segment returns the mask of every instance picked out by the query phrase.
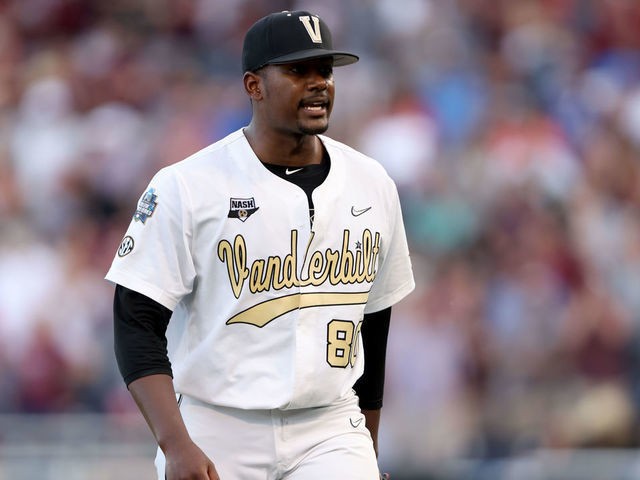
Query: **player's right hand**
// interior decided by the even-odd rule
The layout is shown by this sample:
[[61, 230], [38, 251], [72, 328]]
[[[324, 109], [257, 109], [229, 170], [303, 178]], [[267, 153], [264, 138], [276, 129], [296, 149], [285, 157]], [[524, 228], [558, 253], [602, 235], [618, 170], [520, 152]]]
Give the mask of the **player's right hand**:
[[170, 448], [166, 449], [165, 453], [166, 464], [165, 468], [166, 480], [220, 480], [213, 463], [196, 444], [190, 440], [180, 445], [174, 445]]

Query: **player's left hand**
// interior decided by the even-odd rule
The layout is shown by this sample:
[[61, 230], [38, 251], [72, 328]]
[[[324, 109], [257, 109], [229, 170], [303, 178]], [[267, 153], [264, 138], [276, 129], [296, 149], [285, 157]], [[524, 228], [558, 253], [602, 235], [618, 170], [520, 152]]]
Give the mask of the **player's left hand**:
[[380, 476], [380, 480], [390, 480], [390, 477], [388, 473], [382, 473]]

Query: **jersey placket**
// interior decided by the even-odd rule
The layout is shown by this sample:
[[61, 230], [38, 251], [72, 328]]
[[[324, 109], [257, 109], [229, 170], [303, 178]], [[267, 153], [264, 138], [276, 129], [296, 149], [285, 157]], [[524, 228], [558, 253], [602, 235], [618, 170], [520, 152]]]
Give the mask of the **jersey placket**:
[[[312, 195], [315, 213], [312, 227], [307, 223], [304, 230], [300, 232], [298, 250], [300, 260], [297, 273], [299, 279], [308, 278], [310, 257], [317, 250], [324, 251], [326, 247], [326, 229], [330, 227], [330, 210], [336, 202], [332, 197], [336, 165], [332, 158], [331, 170], [323, 183], [313, 191]], [[307, 393], [310, 372], [309, 368], [319, 368], [315, 363], [309, 364], [308, 352], [315, 350], [317, 342], [326, 342], [326, 338], [318, 338], [316, 334], [317, 325], [316, 316], [312, 314], [314, 308], [302, 308], [297, 311], [296, 345], [295, 350], [295, 374], [293, 387], [292, 406], [305, 401], [302, 397]], [[298, 287], [298, 293], [302, 296], [307, 293], [324, 292], [328, 290], [325, 283], [319, 287], [310, 284]]]

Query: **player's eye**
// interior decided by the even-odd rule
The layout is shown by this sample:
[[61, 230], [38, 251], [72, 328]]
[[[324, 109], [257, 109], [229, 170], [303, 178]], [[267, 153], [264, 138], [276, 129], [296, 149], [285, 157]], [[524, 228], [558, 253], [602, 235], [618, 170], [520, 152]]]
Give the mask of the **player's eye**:
[[320, 74], [325, 78], [329, 78], [333, 74], [333, 70], [332, 66], [326, 66], [328, 67], [324, 67], [320, 68]]

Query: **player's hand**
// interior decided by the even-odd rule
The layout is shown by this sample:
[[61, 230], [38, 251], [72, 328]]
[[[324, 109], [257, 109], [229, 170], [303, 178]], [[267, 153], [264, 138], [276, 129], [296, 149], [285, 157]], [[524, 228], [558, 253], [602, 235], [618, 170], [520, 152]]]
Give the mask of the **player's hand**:
[[182, 444], [174, 445], [165, 451], [166, 466], [165, 468], [166, 480], [220, 480], [213, 463], [196, 444], [190, 440]]
[[380, 480], [389, 480], [390, 478], [389, 474], [387, 473], [382, 473], [380, 476]]

